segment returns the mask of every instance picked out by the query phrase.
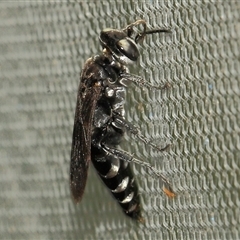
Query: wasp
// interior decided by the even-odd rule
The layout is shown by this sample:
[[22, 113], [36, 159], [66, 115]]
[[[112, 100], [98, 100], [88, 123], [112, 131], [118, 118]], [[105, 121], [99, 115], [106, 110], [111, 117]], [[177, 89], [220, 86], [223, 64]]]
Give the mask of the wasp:
[[124, 106], [126, 98], [126, 90], [129, 83], [134, 83], [138, 86], [163, 89], [152, 85], [139, 76], [129, 73], [128, 65], [137, 61], [140, 54], [139, 52], [138, 45], [147, 35], [164, 32], [168, 33], [168, 30], [147, 30], [147, 28], [145, 20], [139, 20], [120, 30], [108, 28], [101, 31], [99, 38], [103, 50], [100, 54], [88, 59], [85, 64], [81, 73], [78, 91], [73, 131], [70, 170], [70, 187], [73, 198], [77, 204], [82, 198], [86, 183], [88, 173], [89, 163], [92, 162], [100, 177], [104, 183], [118, 202], [125, 214], [135, 220], [143, 221], [141, 211], [140, 198], [137, 184], [129, 163], [133, 162], [146, 167], [150, 170], [161, 180], [164, 185], [164, 192], [171, 197], [175, 195], [167, 179], [148, 163], [137, 159], [127, 152], [117, 148], [123, 138], [125, 131], [134, 135], [143, 142], [161, 151], [166, 150], [160, 148], [154, 144], [148, 139], [142, 135], [140, 130], [125, 119], [125, 111]]

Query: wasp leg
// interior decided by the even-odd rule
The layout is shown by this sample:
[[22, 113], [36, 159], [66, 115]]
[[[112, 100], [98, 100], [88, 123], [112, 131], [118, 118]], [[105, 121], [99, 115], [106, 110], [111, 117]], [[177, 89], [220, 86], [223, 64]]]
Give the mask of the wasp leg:
[[120, 76], [120, 80], [118, 81], [122, 82], [120, 83], [126, 86], [129, 82], [133, 82], [135, 84], [140, 87], [146, 87], [152, 89], [164, 90], [169, 88], [172, 86], [168, 83], [166, 83], [162, 86], [156, 86], [151, 84], [145, 80], [141, 77], [137, 75], [126, 73], [122, 73]]
[[175, 194], [169, 182], [165, 176], [163, 175], [156, 169], [150, 164], [139, 159], [135, 158], [127, 152], [123, 150], [121, 150], [114, 148], [108, 146], [104, 144], [102, 144], [102, 146], [105, 152], [109, 155], [117, 156], [120, 160], [128, 162], [132, 162], [136, 164], [140, 165], [147, 168], [150, 172], [150, 173], [148, 174], [157, 176], [164, 187], [163, 186], [163, 190], [168, 196], [173, 197], [175, 196]]
[[163, 148], [158, 147], [158, 146], [151, 142], [151, 140], [146, 137], [143, 135], [142, 135], [140, 130], [135, 126], [129, 122], [117, 115], [115, 115], [114, 121], [112, 123], [113, 126], [120, 129], [125, 128], [127, 131], [136, 136], [136, 137], [147, 145], [149, 145], [154, 148], [158, 150], [159, 151], [164, 151], [168, 149], [170, 145], [171, 144], [169, 144]]

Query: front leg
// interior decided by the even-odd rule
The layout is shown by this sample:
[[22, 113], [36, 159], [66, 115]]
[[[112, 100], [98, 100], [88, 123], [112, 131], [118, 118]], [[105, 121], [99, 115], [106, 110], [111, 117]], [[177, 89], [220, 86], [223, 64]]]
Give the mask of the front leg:
[[139, 87], [146, 87], [150, 89], [164, 90], [171, 87], [172, 86], [168, 83], [167, 83], [162, 86], [156, 86], [151, 84], [145, 80], [141, 77], [137, 75], [131, 74], [125, 72], [121, 74], [120, 75], [120, 80], [119, 80], [122, 85], [127, 86], [129, 82], [133, 82], [134, 83]]

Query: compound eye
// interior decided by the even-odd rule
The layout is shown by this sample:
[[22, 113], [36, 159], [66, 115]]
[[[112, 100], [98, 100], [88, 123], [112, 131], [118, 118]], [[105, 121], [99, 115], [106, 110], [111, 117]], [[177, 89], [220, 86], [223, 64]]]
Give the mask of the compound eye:
[[126, 39], [119, 40], [116, 45], [118, 49], [122, 54], [128, 58], [133, 61], [135, 61], [137, 60], [139, 56], [139, 52], [137, 47], [135, 43], [129, 39], [128, 38], [124, 38]]

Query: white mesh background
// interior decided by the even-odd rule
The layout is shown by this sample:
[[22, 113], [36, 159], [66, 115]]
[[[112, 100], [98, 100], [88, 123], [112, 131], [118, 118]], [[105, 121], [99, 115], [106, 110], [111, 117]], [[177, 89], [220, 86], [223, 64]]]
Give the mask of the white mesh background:
[[[240, 239], [239, 227], [240, 223], [240, 103], [240, 1], [175, 1], [147, 1], [134, 3], [134, 1], [89, 1], [62, 3], [55, 1], [0, 1], [0, 239], [176, 239]], [[134, 86], [128, 90], [127, 119], [142, 128], [142, 133], [162, 146], [171, 143], [170, 151], [159, 153], [128, 135], [122, 147], [139, 158], [149, 162], [164, 173], [171, 181], [177, 196], [174, 200], [169, 199], [163, 194], [156, 178], [148, 175], [146, 170], [138, 166], [133, 167], [140, 186], [145, 224], [139, 226], [123, 215], [118, 206], [91, 167], [83, 201], [78, 206], [74, 205], [70, 197], [68, 180], [72, 130], [77, 90], [81, 68], [87, 58], [98, 53], [101, 49], [98, 40], [99, 31], [106, 27], [121, 28], [140, 18], [145, 19], [152, 28], [171, 28], [172, 35], [159, 35], [149, 36], [141, 47], [141, 58], [132, 71], [157, 85], [169, 82], [172, 88], [160, 92], [147, 89], [140, 89]]]

